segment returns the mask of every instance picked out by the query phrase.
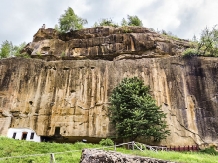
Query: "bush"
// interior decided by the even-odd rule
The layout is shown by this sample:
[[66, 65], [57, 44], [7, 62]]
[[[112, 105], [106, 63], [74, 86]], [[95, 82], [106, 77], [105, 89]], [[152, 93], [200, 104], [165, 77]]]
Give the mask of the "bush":
[[110, 19], [106, 19], [104, 18], [100, 20], [99, 23], [95, 22], [94, 27], [104, 26], [108, 26], [115, 27], [115, 28], [119, 26], [114, 22], [113, 21], [110, 17]]
[[183, 54], [183, 57], [192, 56], [198, 55], [198, 52], [196, 48], [187, 48], [184, 52], [183, 50], [182, 56]]
[[[138, 148], [141, 148], [142, 150], [146, 150], [146, 147], [142, 143], [139, 143], [139, 142], [135, 142], [134, 149], [139, 150]], [[139, 147], [137, 148], [137, 147]]]
[[99, 143], [100, 145], [105, 146], [113, 146], [114, 144], [114, 143], [111, 139], [107, 138], [108, 139], [102, 139]]
[[202, 153], [204, 153], [212, 155], [218, 155], [218, 152], [213, 148], [216, 148], [212, 146], [208, 148], [204, 148], [206, 149], [199, 151]]

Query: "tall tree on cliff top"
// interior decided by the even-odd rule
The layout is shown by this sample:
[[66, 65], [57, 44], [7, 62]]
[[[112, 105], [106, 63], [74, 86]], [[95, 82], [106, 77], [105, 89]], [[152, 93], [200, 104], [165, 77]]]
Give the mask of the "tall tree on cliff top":
[[114, 89], [110, 98], [111, 105], [109, 108], [110, 118], [116, 127], [116, 133], [119, 138], [128, 138], [134, 140], [139, 137], [151, 138], [155, 141], [159, 141], [166, 138], [169, 134], [169, 130], [167, 130], [167, 125], [165, 119], [166, 115], [155, 103], [155, 101], [149, 93], [149, 87], [144, 85], [142, 81], [135, 77], [133, 78], [126, 78]]
[[0, 59], [5, 58], [7, 58], [11, 56], [12, 54], [13, 46], [12, 42], [10, 42], [6, 40], [7, 41], [3, 41], [1, 45], [0, 52]]
[[124, 17], [121, 22], [121, 26], [138, 26], [142, 27], [143, 25], [142, 21], [137, 17], [139, 16], [133, 16], [127, 15], [127, 19], [128, 19], [127, 21]]
[[69, 32], [71, 30], [75, 30], [82, 29], [84, 24], [87, 24], [88, 23], [86, 19], [81, 18], [75, 14], [73, 9], [70, 7], [68, 7], [68, 9], [64, 11], [66, 12], [59, 18], [59, 28], [56, 24], [56, 30], [57, 28], [62, 32]]

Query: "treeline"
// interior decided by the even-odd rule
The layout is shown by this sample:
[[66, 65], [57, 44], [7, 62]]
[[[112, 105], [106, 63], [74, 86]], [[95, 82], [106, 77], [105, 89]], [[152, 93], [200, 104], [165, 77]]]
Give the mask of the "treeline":
[[29, 55], [25, 53], [21, 53], [21, 51], [24, 47], [27, 44], [24, 42], [19, 45], [12, 45], [14, 44], [10, 41], [6, 41], [8, 40], [4, 41], [3, 41], [0, 47], [0, 59], [4, 58], [15, 57], [29, 57]]
[[[70, 7], [68, 7], [68, 8], [63, 15], [60, 16], [58, 24], [55, 25], [55, 29], [59, 31], [60, 32], [68, 32], [72, 30], [78, 30], [84, 28], [84, 25], [88, 23], [87, 19], [82, 18], [75, 14], [74, 10]], [[99, 21], [94, 23], [93, 27], [104, 26], [110, 26], [114, 27], [125, 26], [143, 26], [143, 25], [142, 21], [137, 17], [139, 16], [133, 16], [127, 15], [127, 19], [123, 18], [120, 24], [116, 23], [110, 18], [104, 18]]]
[[[217, 57], [218, 55], [218, 31], [217, 26], [214, 26], [211, 31], [209, 28], [205, 28], [202, 32], [199, 40], [198, 41], [194, 35], [192, 42], [191, 40], [191, 48], [186, 49], [183, 53], [184, 58], [185, 57], [190, 56], [210, 56]], [[55, 25], [55, 29], [60, 33], [64, 33], [68, 32], [72, 30], [78, 30], [84, 28], [84, 25], [88, 23], [87, 19], [82, 18], [75, 14], [74, 10], [70, 7], [68, 7], [68, 9], [62, 14], [58, 20], [58, 24]], [[104, 26], [120, 27], [134, 26], [138, 26], [142, 27], [143, 25], [142, 20], [140, 20], [138, 16], [134, 15], [132, 16], [127, 14], [127, 18], [123, 18], [119, 24], [115, 22], [110, 18], [103, 18], [97, 22], [94, 23], [93, 27]], [[24, 47], [27, 44], [24, 42], [19, 45], [13, 45], [12, 42], [6, 40], [1, 43], [0, 48], [0, 59], [4, 58], [13, 57], [30, 57], [28, 56], [30, 55], [21, 53], [21, 51]], [[178, 37], [170, 32], [166, 32], [165, 30], [158, 31], [151, 28], [150, 29], [156, 32], [164, 35], [174, 39], [178, 39]]]
[[218, 57], [218, 32], [217, 25], [210, 29], [207, 26], [201, 33], [200, 38], [198, 41], [194, 35], [192, 42], [192, 47], [187, 49], [183, 52], [183, 56], [185, 57], [198, 56], [217, 57]]

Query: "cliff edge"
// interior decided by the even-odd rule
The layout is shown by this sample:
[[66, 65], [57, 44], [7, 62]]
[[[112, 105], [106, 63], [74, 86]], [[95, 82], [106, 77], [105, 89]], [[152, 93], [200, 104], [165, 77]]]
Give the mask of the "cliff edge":
[[80, 30], [73, 31], [66, 33], [59, 33], [54, 29], [50, 28], [46, 29], [42, 28], [35, 34], [32, 42], [27, 45], [23, 51], [27, 53], [33, 57], [40, 57], [48, 60], [69, 59], [73, 60], [82, 59], [102, 59], [111, 60], [145, 58], [158, 57], [180, 55], [184, 49], [190, 47], [190, 43], [188, 41], [180, 39], [174, 39], [171, 37], [161, 34], [159, 34], [146, 28], [140, 27], [122, 27], [118, 28], [108, 27], [98, 27], [94, 28], [88, 28]]

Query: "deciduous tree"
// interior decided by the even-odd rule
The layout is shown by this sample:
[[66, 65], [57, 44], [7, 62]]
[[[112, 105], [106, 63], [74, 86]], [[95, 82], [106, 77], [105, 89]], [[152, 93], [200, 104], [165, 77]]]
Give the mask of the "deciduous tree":
[[13, 46], [12, 42], [10, 42], [6, 40], [7, 41], [3, 41], [2, 45], [1, 43], [0, 54], [0, 59], [10, 57], [12, 54]]
[[71, 30], [75, 30], [82, 29], [84, 24], [87, 24], [88, 23], [86, 19], [81, 18], [75, 14], [73, 9], [70, 7], [68, 7], [68, 9], [64, 11], [66, 12], [59, 18], [59, 26], [55, 25], [57, 26], [55, 28], [60, 30], [62, 32], [69, 32]]

